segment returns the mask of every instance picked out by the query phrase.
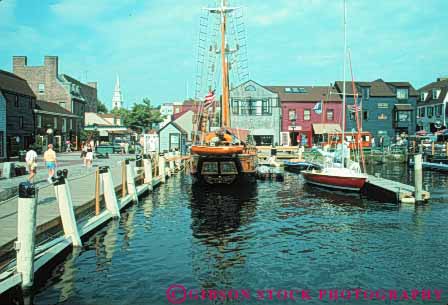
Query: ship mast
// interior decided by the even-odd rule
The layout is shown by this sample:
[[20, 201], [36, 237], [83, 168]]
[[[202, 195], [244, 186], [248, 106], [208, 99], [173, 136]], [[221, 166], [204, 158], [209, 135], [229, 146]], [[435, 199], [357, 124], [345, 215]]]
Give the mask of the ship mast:
[[343, 69], [343, 94], [342, 115], [342, 150], [341, 155], [342, 163], [344, 166], [345, 152], [344, 146], [345, 140], [345, 131], [346, 117], [345, 119], [346, 111], [346, 68], [347, 46], [347, 41], [346, 14], [347, 16], [346, 0], [344, 0], [344, 48]]
[[227, 18], [227, 14], [231, 12], [237, 8], [226, 6], [226, 0], [221, 0], [221, 5], [217, 8], [210, 8], [206, 9], [213, 13], [220, 14], [221, 22], [221, 42], [220, 51], [216, 51], [221, 53], [222, 75], [222, 127], [230, 128], [230, 117], [229, 113], [230, 109], [229, 100], [229, 69], [228, 65], [227, 54], [237, 50], [229, 50], [226, 42]]

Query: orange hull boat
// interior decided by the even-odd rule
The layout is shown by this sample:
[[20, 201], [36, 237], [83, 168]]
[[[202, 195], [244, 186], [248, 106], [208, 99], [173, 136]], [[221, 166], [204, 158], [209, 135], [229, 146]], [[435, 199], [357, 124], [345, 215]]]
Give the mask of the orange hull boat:
[[195, 154], [202, 155], [224, 155], [239, 154], [243, 153], [244, 149], [244, 146], [243, 146], [237, 145], [239, 146], [192, 146], [191, 148], [191, 152]]

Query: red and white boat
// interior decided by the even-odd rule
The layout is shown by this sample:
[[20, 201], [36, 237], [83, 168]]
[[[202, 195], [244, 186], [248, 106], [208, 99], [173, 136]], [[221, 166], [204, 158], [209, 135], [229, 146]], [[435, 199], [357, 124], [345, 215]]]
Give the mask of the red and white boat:
[[329, 188], [336, 189], [354, 191], [360, 191], [364, 186], [367, 179], [367, 175], [365, 174], [349, 168], [327, 167], [320, 170], [307, 170], [301, 172], [306, 182], [312, 184]]

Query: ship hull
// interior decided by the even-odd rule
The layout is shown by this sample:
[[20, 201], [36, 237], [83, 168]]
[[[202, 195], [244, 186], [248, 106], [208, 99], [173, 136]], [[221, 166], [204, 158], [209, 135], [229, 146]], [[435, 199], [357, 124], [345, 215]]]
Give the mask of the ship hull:
[[323, 173], [306, 171], [302, 171], [302, 174], [307, 183], [329, 188], [342, 190], [355, 191], [360, 191], [364, 186], [366, 181], [366, 177], [359, 177], [341, 176], [331, 175]]

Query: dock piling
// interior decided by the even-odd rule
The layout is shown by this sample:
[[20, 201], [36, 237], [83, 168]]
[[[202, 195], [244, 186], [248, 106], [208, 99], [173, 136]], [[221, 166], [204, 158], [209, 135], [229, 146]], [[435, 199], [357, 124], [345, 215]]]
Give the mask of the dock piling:
[[422, 190], [422, 154], [418, 154], [414, 156], [414, 173], [415, 193], [415, 199], [416, 203], [421, 202], [423, 201]]
[[108, 166], [104, 166], [99, 168], [100, 177], [104, 187], [104, 197], [106, 209], [111, 213], [114, 218], [120, 218], [120, 211], [117, 198], [115, 191], [112, 175], [110, 171]]
[[64, 174], [59, 170], [56, 177], [57, 178], [53, 178], [56, 197], [58, 202], [59, 210], [64, 232], [65, 235], [71, 237], [72, 241], [74, 247], [82, 246], [79, 230], [78, 229], [74, 211], [72, 198], [70, 189], [67, 178], [67, 170], [64, 170]]
[[163, 155], [159, 156], [159, 174], [161, 178], [161, 182], [164, 183], [166, 182], [165, 162], [165, 159]]
[[138, 202], [138, 195], [135, 183], [135, 178], [136, 176], [134, 166], [131, 164], [130, 164], [129, 160], [126, 160], [126, 170], [127, 176], [126, 178], [127, 182], [127, 186], [129, 194], [132, 196], [134, 202]]
[[95, 173], [95, 210], [95, 214], [97, 217], [100, 213], [100, 174], [99, 169], [98, 167]]
[[25, 183], [20, 183], [19, 188], [18, 210], [17, 233], [17, 241], [14, 248], [17, 250], [17, 272], [21, 274], [22, 281], [21, 284], [23, 288], [28, 288], [33, 285], [34, 275], [35, 238], [36, 226], [36, 217], [37, 203], [35, 187], [34, 185]]
[[149, 190], [152, 191], [153, 189], [152, 181], [153, 181], [152, 165], [152, 161], [149, 155], [145, 155], [143, 156], [144, 170], [144, 182], [149, 185], [148, 186]]
[[122, 197], [125, 197], [127, 194], [127, 181], [126, 183], [127, 177], [127, 173], [126, 162], [124, 159], [122, 162], [122, 174], [121, 172], [122, 180]]

